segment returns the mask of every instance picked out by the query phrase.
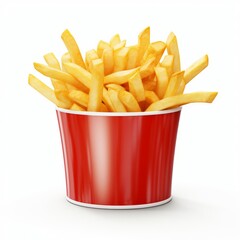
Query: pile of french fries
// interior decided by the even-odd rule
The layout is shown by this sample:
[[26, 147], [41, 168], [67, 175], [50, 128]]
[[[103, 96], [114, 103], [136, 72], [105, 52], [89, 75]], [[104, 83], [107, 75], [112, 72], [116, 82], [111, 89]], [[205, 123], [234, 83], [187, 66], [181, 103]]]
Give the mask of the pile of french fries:
[[126, 41], [120, 39], [119, 34], [114, 35], [109, 42], [99, 41], [97, 48], [86, 52], [85, 61], [82, 56], [81, 52], [72, 34], [67, 29], [62, 33], [61, 37], [68, 51], [61, 57], [61, 65], [53, 53], [47, 53], [44, 57], [47, 64], [34, 63], [35, 70], [51, 79], [52, 89], [30, 73], [28, 81], [31, 86], [57, 106], [61, 108], [79, 111], [108, 112], [125, 112], [158, 111], [178, 107], [182, 105], [194, 102], [204, 102], [211, 103], [215, 98], [218, 92], [196, 92], [184, 94], [184, 89], [189, 82], [204, 69], [208, 66], [208, 57], [206, 54], [190, 66], [184, 71], [181, 70], [178, 44], [177, 39], [174, 33], [170, 33], [165, 43], [161, 41], [150, 42], [150, 27], [146, 27], [138, 36], [138, 44], [131, 46], [126, 46]]

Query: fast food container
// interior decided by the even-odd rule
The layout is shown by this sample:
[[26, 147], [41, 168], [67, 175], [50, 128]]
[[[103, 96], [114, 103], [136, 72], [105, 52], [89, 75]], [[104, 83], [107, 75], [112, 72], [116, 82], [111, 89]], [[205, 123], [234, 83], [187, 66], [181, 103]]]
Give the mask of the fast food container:
[[82, 206], [97, 208], [116, 209], [121, 209], [142, 208], [155, 206], [167, 203], [172, 199], [171, 190], [174, 155], [176, 139], [181, 108], [177, 108], [169, 110], [152, 112], [110, 113], [112, 112], [88, 112], [74, 111], [56, 108], [62, 144], [65, 168], [67, 200], [72, 203]]

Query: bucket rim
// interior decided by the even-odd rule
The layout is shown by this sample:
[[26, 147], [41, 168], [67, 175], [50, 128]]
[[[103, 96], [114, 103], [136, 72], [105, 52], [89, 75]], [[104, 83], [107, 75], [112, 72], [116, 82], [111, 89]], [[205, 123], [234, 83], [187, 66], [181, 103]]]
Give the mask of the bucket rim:
[[180, 107], [164, 110], [157, 111], [139, 112], [100, 112], [82, 111], [78, 111], [66, 109], [56, 107], [56, 111], [64, 113], [72, 114], [76, 115], [89, 116], [103, 116], [101, 117], [108, 116], [115, 117], [140, 116], [145, 116], [156, 115], [160, 115], [172, 113], [181, 111], [182, 107]]

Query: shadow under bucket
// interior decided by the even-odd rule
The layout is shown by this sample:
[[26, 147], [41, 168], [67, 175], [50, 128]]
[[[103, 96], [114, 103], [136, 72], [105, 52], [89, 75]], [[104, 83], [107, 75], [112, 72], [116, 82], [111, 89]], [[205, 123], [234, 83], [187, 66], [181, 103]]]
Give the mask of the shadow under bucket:
[[181, 108], [155, 112], [122, 113], [88, 112], [71, 111], [57, 108], [57, 115], [62, 143], [65, 167], [66, 184], [67, 194], [67, 200], [78, 205], [97, 208], [124, 209], [137, 208], [142, 208], [160, 205], [169, 202], [171, 198], [172, 172], [176, 139]]

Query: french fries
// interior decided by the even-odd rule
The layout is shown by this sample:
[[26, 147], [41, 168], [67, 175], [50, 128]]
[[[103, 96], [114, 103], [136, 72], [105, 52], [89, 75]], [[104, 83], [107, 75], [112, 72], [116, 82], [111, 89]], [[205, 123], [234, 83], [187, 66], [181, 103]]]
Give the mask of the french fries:
[[155, 68], [156, 80], [156, 92], [159, 98], [161, 99], [163, 98], [165, 93], [168, 86], [168, 82], [169, 80], [168, 76], [167, 69], [163, 67], [157, 67]]
[[86, 109], [89, 111], [100, 111], [101, 107], [103, 90], [104, 75], [104, 71], [103, 62], [101, 59], [97, 59], [92, 61], [92, 67], [91, 65], [92, 71], [92, 82], [89, 94], [88, 108]]
[[66, 47], [67, 48], [72, 60], [72, 62], [84, 68], [85, 68], [85, 64], [82, 57], [80, 50], [74, 38], [68, 29], [66, 29], [62, 34], [61, 36], [64, 43]]
[[145, 99], [145, 94], [144, 90], [145, 91], [140, 74], [138, 73], [135, 74], [130, 78], [128, 83], [129, 85], [129, 90], [131, 94], [135, 97], [138, 102], [144, 101]]
[[183, 79], [184, 71], [180, 71], [182, 72], [177, 72], [172, 75], [169, 81], [166, 91], [164, 95], [164, 99], [165, 98], [172, 96], [177, 95], [176, 93], [177, 93]]
[[195, 93], [191, 93], [174, 96], [162, 99], [151, 104], [146, 110], [147, 111], [158, 111], [175, 107], [182, 105], [183, 105], [194, 102], [199, 102], [212, 103], [216, 96], [217, 96], [217, 92], [193, 92]]
[[119, 34], [115, 34], [108, 42], [100, 40], [96, 48], [86, 51], [85, 60], [83, 60], [81, 52], [76, 41], [70, 32], [66, 30], [62, 33], [61, 37], [68, 51], [61, 56], [61, 66], [56, 56], [52, 53], [43, 55], [47, 65], [39, 63], [34, 63], [35, 69], [45, 76], [49, 77], [53, 87], [53, 89], [31, 74], [29, 75], [28, 84], [56, 105], [61, 108], [69, 109], [74, 111], [113, 112], [126, 112], [157, 111], [168, 109], [194, 102], [204, 102], [211, 103], [215, 98], [218, 92], [206, 92], [184, 93], [187, 84], [208, 66], [208, 55], [205, 55], [184, 70], [181, 69], [179, 48], [176, 36], [172, 31], [168, 36], [166, 43], [161, 41], [150, 42], [150, 27], [146, 27], [138, 36], [138, 41], [136, 45], [128, 46], [126, 40], [121, 40]]
[[108, 92], [113, 108], [114, 112], [127, 112], [127, 111], [123, 104], [119, 98], [118, 93], [119, 92], [111, 89], [109, 89]]
[[177, 39], [174, 33], [172, 32], [171, 32], [168, 37], [167, 40], [166, 45], [167, 43], [167, 50], [169, 55], [173, 55], [174, 56], [173, 63], [173, 73], [178, 72], [181, 70], [180, 61], [180, 57], [178, 45]]
[[120, 100], [123, 104], [127, 110], [127, 111], [132, 112], [137, 112], [141, 111], [140, 107], [137, 101], [134, 97], [130, 92], [124, 91], [123, 92], [122, 90], [118, 92], [118, 96]]
[[[59, 62], [53, 53], [47, 53], [49, 54], [45, 54], [44, 57], [45, 60], [48, 65], [48, 66], [61, 70], [61, 68]], [[63, 82], [59, 80], [52, 78], [51, 77], [51, 81], [53, 86], [55, 90], [67, 90], [66, 84]]]
[[204, 56], [195, 62], [189, 67], [185, 70], [184, 76], [184, 80], [186, 84], [187, 83], [189, 82], [205, 68], [208, 66], [208, 55], [204, 55]]

